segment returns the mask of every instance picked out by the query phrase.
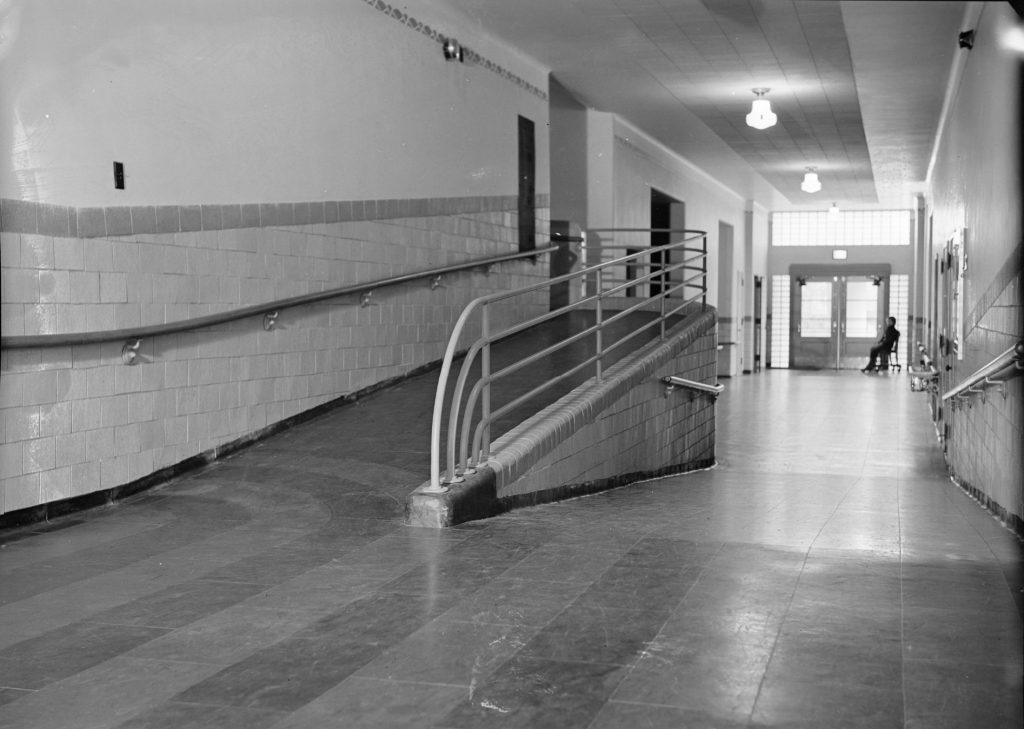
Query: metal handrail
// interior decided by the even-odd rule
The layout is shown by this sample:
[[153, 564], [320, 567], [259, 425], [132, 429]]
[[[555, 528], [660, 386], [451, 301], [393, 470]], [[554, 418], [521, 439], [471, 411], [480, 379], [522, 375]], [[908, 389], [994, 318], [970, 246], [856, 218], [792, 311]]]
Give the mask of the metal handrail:
[[525, 258], [531, 258], [558, 250], [557, 244], [527, 251], [500, 255], [399, 275], [377, 280], [248, 306], [224, 312], [169, 323], [102, 331], [0, 337], [0, 348], [9, 349], [42, 348], [62, 346], [92, 344], [123, 340], [136, 341], [157, 336], [193, 330], [230, 322], [262, 314], [273, 322], [279, 312], [286, 309], [356, 294], [367, 295], [378, 289], [424, 279], [435, 279], [443, 275]]
[[1024, 339], [999, 355], [987, 364], [980, 368], [961, 383], [941, 396], [943, 401], [972, 392], [977, 392], [989, 385], [999, 385], [1006, 381], [991, 379], [995, 376], [1012, 367], [1018, 370], [1024, 370]]
[[686, 388], [711, 394], [716, 397], [724, 391], [725, 387], [722, 383], [713, 385], [696, 381], [673, 375], [662, 378], [661, 382], [666, 385], [667, 392], [680, 388]]
[[[432, 418], [430, 484], [421, 490], [426, 493], [442, 493], [447, 490], [444, 483], [459, 483], [489, 456], [491, 426], [496, 419], [545, 390], [593, 364], [597, 381], [602, 378], [602, 358], [647, 328], [661, 325], [660, 337], [665, 337], [665, 320], [678, 314], [700, 299], [702, 307], [706, 306], [706, 285], [707, 235], [705, 231], [681, 229], [660, 229], [687, 237], [678, 242], [649, 248], [516, 290], [482, 296], [468, 303], [453, 328], [442, 363]], [[496, 372], [491, 372], [490, 347], [494, 342], [576, 310], [591, 309], [596, 313], [596, 323], [586, 329], [515, 362]], [[591, 335], [595, 338], [597, 353], [567, 371], [516, 397], [495, 411], [491, 411], [491, 386], [494, 382]], [[585, 281], [590, 277], [596, 278], [595, 291], [570, 304], [492, 332], [490, 318], [492, 305], [574, 280]], [[609, 269], [673, 250], [686, 250], [700, 254], [673, 264], [658, 261], [657, 268], [624, 283], [605, 288], [603, 278]], [[661, 304], [657, 318], [636, 328], [609, 346], [602, 340], [607, 325], [642, 309], [649, 310], [653, 301]], [[602, 306], [605, 298], [649, 281], [660, 281], [660, 291], [606, 318]], [[450, 400], [445, 399], [459, 343], [471, 318], [479, 313], [480, 336], [467, 348]], [[446, 476], [442, 484], [441, 455], [441, 431], [446, 404], [448, 408]], [[463, 418], [460, 413], [470, 370], [479, 355], [482, 373], [467, 395]], [[669, 278], [673, 271], [698, 268], [690, 264], [700, 259], [699, 273], [682, 281]], [[479, 400], [481, 408], [480, 420], [474, 429], [471, 424]], [[698, 239], [702, 242], [701, 248], [686, 248], [685, 244]], [[621, 232], [650, 232], [652, 229], [622, 229]], [[686, 288], [698, 290], [694, 296], [685, 298]], [[601, 229], [601, 232], [620, 232], [616, 229]], [[455, 459], [458, 444], [460, 459]], [[469, 448], [471, 430], [473, 447]], [[681, 294], [683, 298], [669, 298]]]

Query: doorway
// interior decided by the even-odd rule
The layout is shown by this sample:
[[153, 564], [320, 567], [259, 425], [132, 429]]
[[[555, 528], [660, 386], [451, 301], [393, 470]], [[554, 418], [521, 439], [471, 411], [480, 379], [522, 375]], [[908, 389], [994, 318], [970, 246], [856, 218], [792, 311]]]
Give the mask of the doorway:
[[762, 365], [762, 356], [761, 351], [762, 333], [763, 299], [763, 276], [754, 276], [754, 313], [753, 320], [754, 326], [753, 367], [753, 371], [757, 372], [761, 371]]
[[744, 272], [736, 267], [733, 226], [723, 221], [718, 222], [718, 270], [717, 283], [718, 341], [719, 348], [718, 375], [722, 377], [731, 377], [743, 370], [743, 341], [742, 312], [737, 302], [744, 302]]
[[843, 269], [841, 272], [815, 271], [796, 272], [791, 276], [790, 367], [813, 369], [857, 369], [863, 367], [869, 350], [881, 336], [888, 315], [889, 271], [854, 273]]
[[518, 233], [519, 251], [535, 250], [536, 246], [536, 207], [535, 184], [536, 171], [535, 126], [533, 121], [523, 116], [518, 116], [518, 125]]
[[[650, 242], [651, 248], [682, 240], [683, 233], [670, 233], [669, 230], [681, 230], [685, 228], [685, 203], [652, 188], [651, 193], [650, 213], [651, 227]], [[670, 264], [669, 251], [651, 253], [650, 272], [654, 274]], [[671, 284], [668, 275], [664, 278], [652, 277], [649, 283], [649, 292], [651, 296], [659, 295], [664, 288], [668, 288]]]

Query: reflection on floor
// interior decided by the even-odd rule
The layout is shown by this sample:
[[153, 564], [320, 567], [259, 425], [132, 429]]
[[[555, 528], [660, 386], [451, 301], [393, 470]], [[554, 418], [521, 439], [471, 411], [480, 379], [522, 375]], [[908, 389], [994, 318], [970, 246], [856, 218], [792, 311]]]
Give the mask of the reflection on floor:
[[44, 728], [481, 727], [812, 727], [1019, 728], [1022, 724], [1021, 546], [1015, 537], [948, 481], [923, 398], [900, 376], [865, 378], [857, 373], [770, 372], [728, 381], [719, 406], [719, 467], [521, 511], [439, 533], [401, 525], [403, 495], [421, 481], [425, 444], [407, 435], [406, 424], [422, 415], [415, 380], [327, 415], [125, 504], [0, 536], [0, 727]]

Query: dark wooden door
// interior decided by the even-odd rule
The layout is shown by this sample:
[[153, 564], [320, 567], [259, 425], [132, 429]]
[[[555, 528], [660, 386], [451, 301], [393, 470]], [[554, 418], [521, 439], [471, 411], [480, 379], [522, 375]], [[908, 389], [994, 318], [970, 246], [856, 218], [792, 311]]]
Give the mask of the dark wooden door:
[[519, 251], [532, 250], [536, 248], [535, 174], [536, 168], [535, 137], [535, 128], [533, 120], [518, 116], [518, 175], [519, 179], [518, 200]]

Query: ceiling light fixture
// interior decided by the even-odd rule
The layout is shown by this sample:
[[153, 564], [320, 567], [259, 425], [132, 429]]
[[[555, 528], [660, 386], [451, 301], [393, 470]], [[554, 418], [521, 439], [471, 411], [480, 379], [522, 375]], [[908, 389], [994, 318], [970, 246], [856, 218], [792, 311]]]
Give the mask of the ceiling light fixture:
[[464, 48], [453, 38], [442, 38], [442, 47], [445, 60], [463, 62], [464, 60]]
[[807, 167], [801, 186], [801, 190], [808, 193], [815, 193], [821, 190], [822, 186], [814, 167]]
[[771, 89], [767, 88], [755, 88], [751, 90], [757, 97], [752, 103], [751, 111], [746, 116], [746, 122], [749, 126], [759, 130], [763, 130], [773, 126], [777, 123], [777, 115], [771, 110], [770, 101], [762, 97]]

